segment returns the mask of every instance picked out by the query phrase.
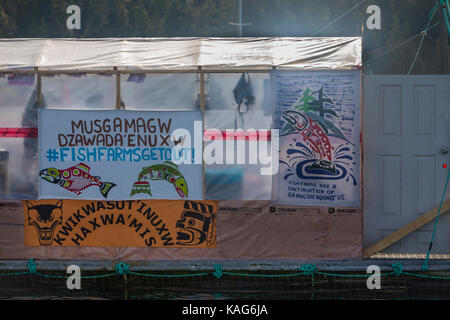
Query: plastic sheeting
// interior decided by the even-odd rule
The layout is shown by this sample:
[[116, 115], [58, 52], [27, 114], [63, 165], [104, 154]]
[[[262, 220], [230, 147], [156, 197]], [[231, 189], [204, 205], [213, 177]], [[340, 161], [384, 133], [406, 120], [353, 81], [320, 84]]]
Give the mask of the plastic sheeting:
[[168, 111], [177, 111], [200, 110], [200, 76], [196, 73], [189, 73], [175, 74], [166, 73], [162, 74], [126, 74], [121, 76], [121, 96], [127, 110]]
[[356, 209], [338, 210], [328, 208], [272, 207], [269, 201], [219, 201], [219, 209], [217, 217], [217, 249], [189, 248], [140, 248], [130, 247], [126, 248], [110, 247], [24, 247], [24, 213], [21, 202], [14, 203], [9, 207], [0, 207], [0, 259], [27, 259], [68, 260], [72, 259], [91, 260], [140, 260], [144, 259], [165, 260], [181, 260], [266, 259], [295, 259], [299, 260], [318, 259], [362, 259], [362, 246], [361, 211]]
[[[233, 92], [242, 75], [240, 73], [226, 74], [213, 73], [206, 75], [205, 80], [205, 110], [205, 128], [209, 130], [216, 129], [222, 131], [236, 128], [246, 130], [252, 129], [257, 130], [270, 130], [272, 121], [272, 105], [270, 89], [265, 86], [270, 80], [269, 73], [251, 73], [244, 75], [251, 81], [254, 100], [248, 107], [243, 103], [241, 113], [237, 113], [237, 105]], [[244, 151], [238, 148], [238, 141], [228, 145], [224, 142], [223, 164], [205, 165], [206, 198], [213, 200], [271, 200], [272, 177], [259, 174], [262, 165], [259, 160], [257, 164], [249, 164], [249, 141], [239, 141], [245, 145], [246, 164], [237, 164], [237, 153]], [[226, 163], [230, 152], [234, 155], [234, 163]], [[206, 147], [210, 142], [205, 142]]]
[[[43, 107], [54, 109], [115, 109], [115, 78], [101, 75], [84, 75], [80, 77], [62, 75], [51, 77], [42, 76], [42, 85]], [[38, 167], [37, 138], [0, 137], [0, 172], [6, 172], [7, 180], [0, 173], [0, 199], [33, 199], [37, 197]], [[31, 83], [13, 83], [6, 77], [0, 77], [0, 128], [38, 128], [36, 80]], [[7, 159], [3, 158], [6, 153]]]
[[82, 70], [91, 69], [102, 70], [114, 67], [129, 69], [168, 70], [195, 70], [199, 67], [206, 69], [230, 69], [234, 68], [267, 69], [274, 67], [281, 69], [299, 69], [318, 70], [355, 69], [362, 65], [361, 55], [362, 43], [360, 37], [324, 37], [320, 38], [119, 38], [97, 39], [0, 39], [0, 70], [23, 69], [30, 69], [37, 67], [43, 70]]
[[45, 98], [47, 104], [47, 108], [56, 109], [87, 109], [91, 110], [98, 109], [115, 109], [116, 97], [116, 78], [111, 76], [89, 75], [81, 75], [77, 77], [66, 75], [57, 75], [59, 76], [42, 77], [42, 93]]
[[[37, 195], [37, 139], [33, 138], [28, 138], [0, 137], [0, 198], [27, 199]], [[11, 83], [6, 76], [0, 79], [0, 128], [37, 127], [37, 115], [36, 92], [33, 84], [17, 83]]]

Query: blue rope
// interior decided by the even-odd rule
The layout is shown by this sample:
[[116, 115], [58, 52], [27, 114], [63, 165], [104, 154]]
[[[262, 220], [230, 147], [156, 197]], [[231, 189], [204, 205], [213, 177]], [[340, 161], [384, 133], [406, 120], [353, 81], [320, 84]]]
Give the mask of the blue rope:
[[218, 264], [217, 264], [215, 265], [214, 266], [214, 270], [216, 270], [212, 273], [216, 278], [220, 279], [223, 275], [223, 270], [222, 265]]
[[403, 267], [402, 263], [394, 263], [392, 266], [393, 270], [393, 274], [397, 276], [400, 276], [403, 272]]
[[317, 273], [317, 270], [315, 265], [311, 265], [305, 264], [306, 265], [302, 265], [300, 269], [305, 275], [313, 275]]
[[353, 10], [360, 6], [363, 3], [367, 1], [368, 0], [361, 0], [361, 1], [348, 10], [326, 25], [319, 30], [314, 33], [313, 36], [315, 36], [333, 24], [348, 14]]
[[202, 273], [182, 274], [170, 274], [166, 275], [162, 274], [152, 274], [142, 273], [130, 271], [131, 276], [132, 275], [148, 277], [165, 278], [171, 278], [198, 277], [208, 276], [209, 273]]
[[130, 274], [129, 265], [128, 265], [124, 263], [120, 263], [116, 265], [115, 266], [115, 270], [118, 275], [123, 275], [123, 274], [127, 275]]
[[[274, 277], [274, 278], [306, 276], [310, 276], [314, 287], [315, 275], [319, 275], [335, 277], [347, 277], [360, 278], [367, 277], [370, 275], [364, 274], [349, 274], [331, 273], [319, 271], [315, 265], [302, 265], [299, 269], [300, 272], [288, 274], [256, 274], [225, 272], [222, 265], [216, 264], [212, 273], [216, 278], [221, 279], [224, 275], [250, 277]], [[132, 275], [150, 277], [175, 278], [208, 276], [210, 273], [206, 272], [202, 273], [184, 274], [148, 274], [131, 271], [129, 265], [124, 263], [115, 264], [115, 272], [101, 275], [83, 276], [80, 278], [87, 279], [105, 278], [120, 275]], [[409, 276], [432, 279], [450, 280], [450, 277], [439, 276], [407, 272], [403, 271], [403, 267], [402, 263], [394, 263], [392, 266], [393, 272], [382, 273], [381, 276]], [[38, 272], [34, 259], [28, 259], [28, 271], [24, 272], [10, 273], [0, 273], [0, 276], [13, 276], [29, 274], [35, 275], [46, 278], [66, 278], [69, 276], [63, 275], [48, 275]]]
[[29, 259], [28, 262], [28, 272], [31, 274], [37, 274], [37, 270], [36, 263], [35, 264], [34, 259]]
[[[444, 20], [445, 18], [448, 34], [450, 37], [450, 28], [449, 15], [447, 14], [450, 14], [450, 9], [448, 5], [449, 5], [448, 0], [447, 0], [447, 4], [443, 6], [445, 7], [443, 8]], [[446, 9], [447, 7], [447, 11]]]
[[436, 1], [436, 3], [434, 7], [432, 9], [429, 15], [429, 19], [427, 24], [425, 28], [421, 33], [421, 38], [419, 46], [415, 56], [411, 65], [407, 73], [408, 76], [411, 72], [416, 62], [423, 45], [424, 40], [426, 35], [427, 35], [427, 31], [437, 10], [439, 5], [439, 1]]
[[437, 226], [438, 221], [442, 206], [442, 205], [444, 201], [447, 188], [450, 177], [450, 168], [449, 168], [446, 182], [440, 204], [438, 212], [436, 217], [433, 231], [430, 243], [426, 257], [422, 267], [423, 272], [428, 270], [429, 259], [432, 247], [436, 232]]

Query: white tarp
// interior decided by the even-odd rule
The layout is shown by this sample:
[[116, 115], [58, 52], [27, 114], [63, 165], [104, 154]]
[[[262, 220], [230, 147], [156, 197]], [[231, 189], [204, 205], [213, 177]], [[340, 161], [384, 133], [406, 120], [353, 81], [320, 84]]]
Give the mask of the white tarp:
[[360, 37], [343, 37], [297, 38], [287, 38], [123, 38], [87, 39], [0, 39], [0, 71], [7, 71], [13, 69], [30, 69], [37, 67], [42, 70], [80, 71], [89, 69], [106, 70], [116, 67], [120, 69], [169, 70], [195, 70], [199, 67], [206, 69], [224, 69], [243, 68], [269, 70], [273, 67], [281, 69], [296, 69], [319, 70], [327, 69], [338, 70], [359, 69], [362, 64], [362, 45]]
[[[41, 109], [39, 115], [39, 199], [135, 200], [140, 199], [188, 199], [197, 200], [202, 199], [203, 190], [202, 185], [203, 170], [201, 157], [203, 145], [195, 145], [194, 134], [202, 136], [202, 116], [200, 111], [157, 112], [127, 111], [112, 110], [102, 111], [61, 110]], [[183, 129], [183, 136], [178, 136], [179, 129]]]

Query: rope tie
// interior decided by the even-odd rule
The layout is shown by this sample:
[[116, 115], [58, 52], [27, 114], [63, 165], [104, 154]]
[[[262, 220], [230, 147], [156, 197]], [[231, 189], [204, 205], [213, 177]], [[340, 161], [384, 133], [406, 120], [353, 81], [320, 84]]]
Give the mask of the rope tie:
[[418, 58], [420, 52], [422, 48], [425, 37], [427, 34], [427, 30], [428, 30], [431, 23], [435, 14], [438, 9], [438, 0], [435, 5], [432, 9], [428, 17], [429, 19], [427, 24], [425, 28], [420, 34], [421, 34], [421, 38], [419, 46], [416, 52], [415, 56], [411, 65], [407, 73], [408, 76], [412, 71]]
[[317, 273], [317, 270], [315, 265], [302, 265], [300, 269], [305, 275], [313, 275]]
[[450, 168], [449, 168], [444, 189], [439, 207], [435, 221], [432, 235], [431, 237], [429, 246], [426, 257], [423, 263], [422, 268], [423, 271], [427, 271], [428, 269], [429, 264], [429, 260], [432, 248], [436, 233], [437, 230], [437, 226], [439, 219], [443, 203], [444, 203], [446, 193], [450, 178]]
[[124, 263], [120, 263], [116, 265], [115, 266], [115, 270], [116, 274], [121, 275], [126, 275], [130, 274], [129, 265]]
[[28, 262], [28, 272], [31, 274], [35, 274], [33, 275], [37, 274], [37, 270], [36, 263], [35, 264], [34, 259], [29, 259]]
[[212, 273], [216, 278], [220, 279], [223, 275], [223, 269], [221, 264], [215, 264], [214, 267], [214, 272]]
[[[314, 288], [315, 275], [320, 275], [330, 277], [367, 278], [367, 274], [331, 273], [319, 271], [315, 265], [308, 265], [306, 264], [299, 267], [299, 273], [291, 274], [276, 274], [272, 275], [264, 274], [246, 274], [240, 273], [224, 272], [221, 264], [215, 264], [212, 274], [219, 279], [225, 275], [247, 277], [286, 277], [309, 276], [311, 277], [312, 285]], [[188, 274], [152, 274], [140, 273], [131, 271], [129, 265], [124, 263], [119, 263], [114, 266], [115, 272], [101, 275], [85, 276], [81, 277], [84, 279], [90, 279], [105, 278], [120, 275], [124, 277], [125, 282], [127, 281], [126, 276], [129, 275], [164, 278], [178, 278], [200, 276], [206, 276], [210, 274], [209, 272]], [[380, 274], [383, 276], [390, 276], [394, 275], [398, 276], [405, 275], [422, 278], [447, 280], [450, 281], [450, 276], [441, 276], [429, 275], [422, 273], [415, 273], [404, 271], [402, 263], [399, 262], [392, 264], [392, 272], [384, 273]], [[6, 273], [0, 272], [0, 276], [13, 276], [30, 274], [34, 274], [41, 277], [50, 278], [67, 278], [67, 275], [47, 275], [37, 271], [37, 267], [34, 259], [28, 259], [28, 270], [24, 272]]]
[[393, 272], [396, 276], [400, 276], [403, 272], [403, 267], [402, 263], [395, 263], [392, 265], [393, 271]]

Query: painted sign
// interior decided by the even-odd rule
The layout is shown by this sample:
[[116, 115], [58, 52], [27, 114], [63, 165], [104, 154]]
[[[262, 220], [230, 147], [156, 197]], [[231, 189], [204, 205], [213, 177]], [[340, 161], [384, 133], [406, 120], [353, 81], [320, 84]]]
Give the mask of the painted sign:
[[101, 247], [105, 246], [118, 247], [165, 247], [216, 248], [216, 225], [217, 201], [165, 200], [108, 201], [64, 200], [40, 200], [38, 201], [23, 201], [25, 220], [25, 246]]
[[273, 128], [280, 130], [280, 169], [273, 182], [273, 199], [276, 203], [317, 206], [334, 206], [359, 207], [361, 198], [360, 157], [360, 72], [301, 72], [273, 71], [271, 76], [275, 107]]
[[197, 200], [202, 199], [202, 145], [191, 146], [195, 134], [202, 136], [202, 113], [196, 111], [182, 112], [147, 112], [114, 110], [102, 111], [76, 111], [43, 109], [39, 111], [39, 199], [133, 200], [138, 199], [188, 199]]

